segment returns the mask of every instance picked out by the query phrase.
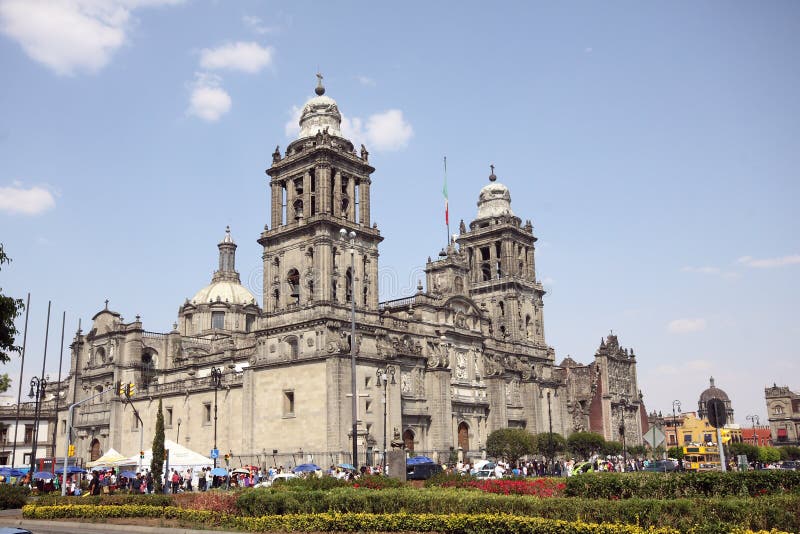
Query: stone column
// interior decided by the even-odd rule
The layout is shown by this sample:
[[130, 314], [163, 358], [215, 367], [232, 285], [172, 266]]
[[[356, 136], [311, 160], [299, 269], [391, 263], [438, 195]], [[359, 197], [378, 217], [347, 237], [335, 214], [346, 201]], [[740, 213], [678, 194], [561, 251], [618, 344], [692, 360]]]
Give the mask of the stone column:
[[332, 217], [339, 217], [342, 215], [341, 210], [341, 202], [342, 198], [341, 191], [341, 184], [342, 180], [341, 171], [336, 170], [334, 176], [334, 189], [332, 197], [333, 199], [333, 205], [331, 211]]
[[303, 196], [304, 208], [303, 215], [305, 220], [308, 220], [312, 216], [311, 209], [311, 175], [309, 171], [305, 171], [303, 178]]
[[315, 169], [315, 175], [316, 185], [315, 190], [317, 209], [317, 213], [330, 213], [329, 199], [330, 197], [330, 166], [326, 164], [320, 164]]
[[370, 227], [370, 190], [371, 180], [368, 178], [364, 178], [360, 180], [359, 191], [359, 223], [365, 227]]
[[487, 433], [491, 433], [492, 431], [507, 427], [506, 389], [504, 377], [500, 376], [492, 376], [486, 378], [487, 390], [487, 396], [490, 404], [487, 422]]
[[290, 179], [286, 181], [286, 189], [287, 193], [286, 198], [286, 207], [285, 211], [286, 215], [286, 219], [285, 223], [288, 225], [296, 222], [296, 215], [294, 209], [294, 202], [296, 198], [296, 193], [295, 188], [294, 179]]
[[282, 184], [274, 180], [271, 185], [272, 194], [271, 211], [271, 228], [274, 229], [282, 225]]
[[347, 212], [343, 214], [348, 220], [353, 222], [357, 222], [355, 217], [356, 209], [355, 183], [355, 176], [350, 176], [347, 183], [347, 195], [349, 202]]
[[434, 369], [429, 368], [426, 372], [427, 394], [427, 400], [431, 418], [428, 446], [424, 448], [440, 451], [448, 451], [453, 442], [451, 426], [452, 422], [452, 405], [450, 397], [450, 370], [438, 368]]

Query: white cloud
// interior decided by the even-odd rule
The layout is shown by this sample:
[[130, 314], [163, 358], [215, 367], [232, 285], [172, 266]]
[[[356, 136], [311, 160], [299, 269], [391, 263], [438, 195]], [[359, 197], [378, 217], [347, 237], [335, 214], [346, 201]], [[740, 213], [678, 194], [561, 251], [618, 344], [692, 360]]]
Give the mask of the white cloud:
[[0, 211], [6, 212], [11, 214], [38, 215], [54, 207], [55, 205], [55, 200], [51, 192], [42, 187], [36, 186], [26, 189], [23, 186], [20, 182], [15, 182], [9, 187], [0, 187]]
[[375, 80], [367, 76], [362, 75], [358, 75], [356, 78], [359, 82], [360, 83], [365, 86], [374, 87], [376, 84]]
[[706, 320], [702, 318], [698, 318], [694, 319], [679, 319], [671, 321], [667, 326], [669, 332], [681, 334], [705, 330], [706, 326]]
[[237, 70], [249, 73], [256, 73], [272, 63], [274, 52], [273, 47], [263, 47], [254, 42], [229, 43], [213, 49], [202, 49], [200, 63], [203, 68], [210, 70], [218, 70], [222, 69]]
[[410, 139], [413, 135], [413, 128], [403, 117], [402, 111], [396, 109], [392, 109], [382, 113], [372, 115], [367, 119], [366, 126], [366, 132], [369, 143], [375, 150], [382, 151], [395, 151], [406, 147]]
[[199, 117], [204, 120], [211, 122], [217, 121], [220, 117], [229, 111], [232, 105], [231, 99], [228, 93], [223, 89], [219, 85], [221, 78], [217, 76], [204, 73], [195, 73], [196, 80], [192, 87], [192, 92], [190, 98], [190, 106], [186, 113]]
[[[385, 112], [371, 115], [365, 121], [358, 117], [350, 117], [343, 115], [341, 125], [342, 135], [357, 146], [363, 143], [371, 150], [379, 151], [396, 151], [405, 148], [413, 134], [413, 128], [404, 118], [401, 110], [392, 109]], [[299, 122], [302, 111], [302, 107], [294, 106], [289, 111], [290, 118], [285, 125], [285, 135], [290, 138], [296, 138], [300, 131]]]
[[0, 31], [20, 44], [27, 55], [32, 59], [43, 64], [60, 75], [72, 75], [77, 71], [96, 72], [107, 65], [115, 51], [125, 43], [132, 20], [132, 11], [138, 8], [178, 3], [182, 0], [0, 0]]
[[261, 18], [257, 16], [244, 15], [242, 18], [244, 25], [257, 34], [261, 35], [273, 32], [274, 28], [266, 26]]
[[292, 106], [291, 110], [289, 110], [290, 119], [285, 123], [285, 133], [286, 137], [291, 138], [295, 138], [299, 135], [300, 129], [299, 122], [302, 111], [302, 108], [297, 106]]
[[800, 254], [795, 254], [776, 258], [758, 259], [748, 256], [740, 257], [737, 261], [737, 263], [750, 267], [757, 268], [774, 268], [789, 265], [800, 264]]

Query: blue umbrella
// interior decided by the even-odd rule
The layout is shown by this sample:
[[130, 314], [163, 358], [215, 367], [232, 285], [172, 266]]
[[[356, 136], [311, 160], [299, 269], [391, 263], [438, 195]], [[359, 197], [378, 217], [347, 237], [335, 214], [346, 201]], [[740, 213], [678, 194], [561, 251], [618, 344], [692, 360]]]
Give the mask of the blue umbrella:
[[228, 473], [226, 469], [221, 467], [216, 467], [218, 468], [213, 468], [211, 471], [212, 476], [218, 476], [222, 477], [227, 476]]
[[352, 464], [346, 463], [342, 463], [337, 465], [337, 467], [345, 469], [354, 470], [355, 470], [355, 468]]
[[310, 463], [308, 464], [303, 464], [296, 466], [293, 470], [294, 473], [307, 472], [312, 472], [317, 471], [322, 469], [314, 463]]
[[123, 477], [130, 479], [136, 478], [136, 473], [132, 471], [124, 471], [120, 473], [120, 476]]
[[41, 471], [34, 473], [33, 478], [36, 479], [49, 480], [55, 478], [55, 474], [51, 472]]
[[[87, 472], [85, 469], [75, 466], [68, 466], [67, 469], [67, 474], [84, 474]], [[57, 474], [63, 474], [63, 467], [56, 469]]]
[[9, 477], [20, 477], [25, 475], [26, 471], [8, 467], [2, 467], [0, 470], [0, 476]]
[[423, 456], [415, 456], [407, 459], [407, 465], [429, 464], [436, 463], [431, 459], [427, 457]]

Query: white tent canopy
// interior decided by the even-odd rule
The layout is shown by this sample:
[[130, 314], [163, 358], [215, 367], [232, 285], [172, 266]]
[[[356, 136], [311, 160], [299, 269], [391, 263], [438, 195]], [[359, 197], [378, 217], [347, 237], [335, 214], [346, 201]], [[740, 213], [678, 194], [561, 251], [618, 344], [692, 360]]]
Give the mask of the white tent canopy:
[[[169, 450], [169, 464], [170, 468], [198, 468], [206, 466], [213, 466], [213, 460], [182, 446], [175, 442], [170, 440], [165, 440], [164, 444], [164, 448]], [[144, 451], [144, 458], [140, 460], [140, 456], [138, 453], [128, 458], [115, 463], [120, 467], [125, 466], [138, 466], [140, 461], [143, 468], [149, 469], [152, 458], [152, 448]]]
[[92, 462], [87, 462], [85, 467], [91, 468], [101, 466], [112, 466], [117, 464], [120, 460], [124, 460], [125, 456], [120, 453], [113, 448], [110, 448], [108, 451], [96, 460]]

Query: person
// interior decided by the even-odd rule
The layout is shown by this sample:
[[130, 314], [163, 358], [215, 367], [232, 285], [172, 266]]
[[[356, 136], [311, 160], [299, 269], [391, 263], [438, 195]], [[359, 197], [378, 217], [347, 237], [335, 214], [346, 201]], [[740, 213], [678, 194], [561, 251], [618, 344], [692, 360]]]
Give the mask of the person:
[[178, 493], [178, 490], [180, 486], [180, 480], [181, 478], [178, 472], [174, 469], [172, 470], [171, 481], [171, 485], [172, 493], [174, 494]]
[[198, 488], [200, 492], [206, 491], [207, 485], [206, 473], [206, 469], [204, 466], [199, 473], [198, 482]]
[[91, 480], [88, 489], [90, 494], [94, 496], [100, 495], [101, 491], [101, 482], [99, 474], [97, 471], [93, 471]]

